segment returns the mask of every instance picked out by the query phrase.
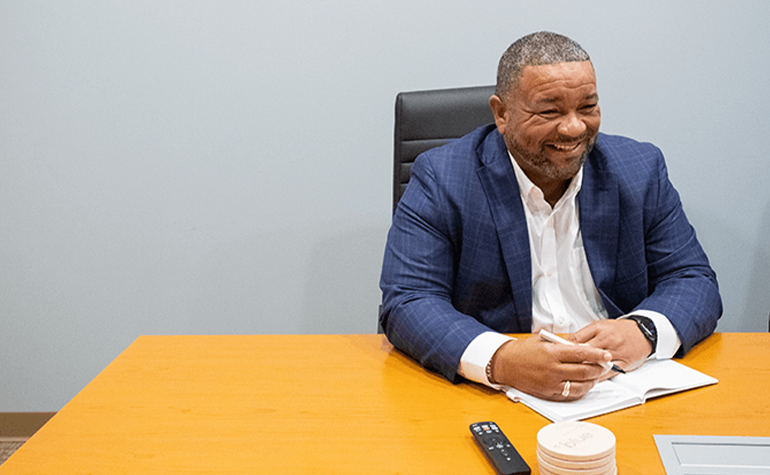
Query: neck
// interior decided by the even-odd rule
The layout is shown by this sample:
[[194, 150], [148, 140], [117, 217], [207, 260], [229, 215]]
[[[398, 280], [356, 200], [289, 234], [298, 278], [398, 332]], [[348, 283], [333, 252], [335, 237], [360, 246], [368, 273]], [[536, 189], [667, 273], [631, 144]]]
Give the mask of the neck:
[[550, 205], [553, 208], [558, 201], [564, 194], [569, 185], [569, 179], [567, 181], [546, 186], [542, 186], [538, 185], [536, 186], [540, 187], [544, 195], [544, 198]]
[[561, 180], [544, 177], [542, 175], [536, 176], [521, 168], [533, 184], [539, 188], [542, 192], [546, 201], [553, 208], [566, 191], [572, 179]]

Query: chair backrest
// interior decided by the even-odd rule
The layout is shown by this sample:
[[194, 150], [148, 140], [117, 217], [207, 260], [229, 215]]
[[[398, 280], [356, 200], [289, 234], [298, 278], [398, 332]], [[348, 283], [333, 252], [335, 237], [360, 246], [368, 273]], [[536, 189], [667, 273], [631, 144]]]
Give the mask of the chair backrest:
[[[495, 86], [480, 86], [473, 87], [420, 91], [402, 92], [397, 95], [395, 109], [393, 201], [394, 212], [409, 180], [411, 166], [417, 156], [428, 149], [443, 145], [470, 132], [479, 126], [494, 122], [494, 118], [489, 105], [489, 97], [494, 94]], [[382, 326], [378, 323], [378, 333], [384, 333]], [[381, 304], [378, 311], [382, 312]]]
[[419, 154], [431, 148], [443, 145], [470, 132], [479, 126], [495, 122], [489, 104], [489, 97], [494, 94], [494, 86], [473, 87], [405, 92], [399, 93], [396, 98], [395, 113], [394, 148], [393, 204], [394, 211], [409, 181], [411, 165]]

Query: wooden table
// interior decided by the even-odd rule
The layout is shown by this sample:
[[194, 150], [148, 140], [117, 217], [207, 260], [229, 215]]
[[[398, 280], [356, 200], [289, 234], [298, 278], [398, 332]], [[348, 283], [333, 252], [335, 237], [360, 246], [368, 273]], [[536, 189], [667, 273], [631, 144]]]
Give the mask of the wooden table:
[[[392, 348], [383, 335], [296, 336], [142, 336], [133, 343], [0, 468], [0, 474], [303, 474], [490, 474], [494, 472], [472, 440], [467, 426], [481, 420], [496, 420], [536, 474], [536, 432], [550, 422], [528, 408], [482, 386], [469, 383], [453, 385]], [[692, 350], [681, 362], [719, 379], [719, 384], [652, 400], [643, 405], [589, 420], [610, 429], [617, 436], [617, 461], [620, 475], [665, 474], [652, 434], [735, 435], [770, 436], [770, 334], [738, 334], [715, 334]]]

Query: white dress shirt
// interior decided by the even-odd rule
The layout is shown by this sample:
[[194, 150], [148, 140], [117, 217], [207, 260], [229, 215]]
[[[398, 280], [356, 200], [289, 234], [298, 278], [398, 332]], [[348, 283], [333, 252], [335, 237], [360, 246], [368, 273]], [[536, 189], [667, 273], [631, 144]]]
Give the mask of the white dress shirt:
[[[594, 321], [607, 319], [607, 314], [591, 275], [583, 245], [578, 216], [577, 195], [582, 185], [583, 169], [572, 179], [566, 191], [552, 208], [545, 199], [542, 191], [532, 183], [509, 153], [519, 186], [524, 207], [529, 234], [532, 269], [532, 334], [543, 328], [553, 333], [573, 333]], [[459, 372], [465, 378], [494, 387], [486, 378], [486, 367], [497, 349], [512, 338], [495, 332], [485, 332], [472, 341], [461, 357]], [[656, 358], [671, 358], [680, 347], [680, 340], [669, 320], [658, 312], [637, 309], [633, 314], [649, 317], [655, 323], [658, 335]]]

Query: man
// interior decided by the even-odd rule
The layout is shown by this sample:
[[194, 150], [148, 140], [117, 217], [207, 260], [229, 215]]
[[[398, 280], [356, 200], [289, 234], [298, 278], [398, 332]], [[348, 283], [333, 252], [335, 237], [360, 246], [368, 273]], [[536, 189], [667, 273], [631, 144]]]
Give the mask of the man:
[[[454, 382], [462, 377], [498, 388], [510, 386], [549, 400], [573, 400], [583, 397], [598, 381], [613, 376], [600, 363], [609, 361], [631, 371], [650, 358], [666, 358], [683, 354], [714, 331], [722, 310], [716, 277], [684, 213], [677, 193], [669, 181], [662, 153], [653, 145], [599, 133], [600, 114], [594, 69], [588, 55], [574, 40], [542, 31], [517, 40], [500, 59], [495, 95], [489, 99], [495, 122], [441, 148], [429, 150], [414, 161], [410, 182], [394, 215], [386, 249], [381, 280], [383, 306], [380, 321], [391, 343]], [[514, 340], [502, 334], [536, 332], [542, 329], [565, 334], [580, 345], [549, 344], [536, 337]]]

